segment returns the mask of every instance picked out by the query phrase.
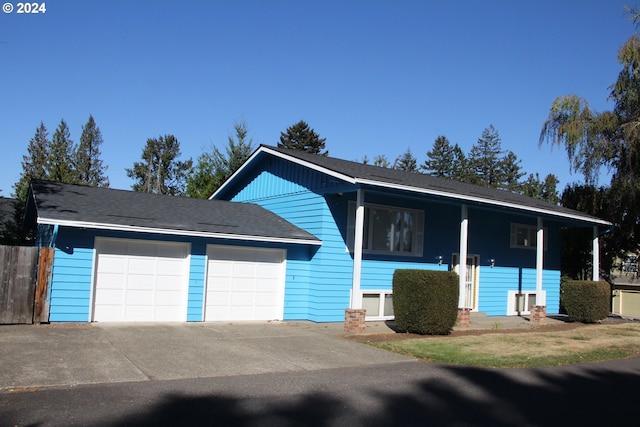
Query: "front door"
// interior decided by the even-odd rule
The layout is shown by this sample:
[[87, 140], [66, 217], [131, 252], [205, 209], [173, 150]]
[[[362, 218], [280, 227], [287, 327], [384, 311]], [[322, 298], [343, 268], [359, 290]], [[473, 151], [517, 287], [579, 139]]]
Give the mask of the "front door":
[[[465, 308], [471, 308], [473, 311], [477, 310], [478, 291], [478, 277], [479, 255], [468, 255], [467, 258], [465, 280], [465, 290], [464, 288], [465, 295], [464, 300], [465, 304]], [[453, 272], [454, 270], [457, 274], [459, 270], [459, 254], [453, 254], [452, 258]]]

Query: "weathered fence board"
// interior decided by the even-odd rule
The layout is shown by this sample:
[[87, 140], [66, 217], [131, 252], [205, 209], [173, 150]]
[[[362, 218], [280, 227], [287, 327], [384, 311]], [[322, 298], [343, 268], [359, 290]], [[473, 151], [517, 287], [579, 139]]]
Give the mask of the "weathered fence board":
[[54, 249], [52, 248], [41, 248], [38, 261], [37, 280], [35, 290], [35, 295], [33, 319], [34, 323], [39, 324], [44, 322], [48, 322], [49, 309], [47, 296], [48, 292], [49, 278], [51, 273], [51, 269], [53, 261]]
[[35, 279], [37, 264], [38, 248], [33, 247], [5, 246], [0, 245], [0, 324], [33, 324], [33, 315], [35, 284]]

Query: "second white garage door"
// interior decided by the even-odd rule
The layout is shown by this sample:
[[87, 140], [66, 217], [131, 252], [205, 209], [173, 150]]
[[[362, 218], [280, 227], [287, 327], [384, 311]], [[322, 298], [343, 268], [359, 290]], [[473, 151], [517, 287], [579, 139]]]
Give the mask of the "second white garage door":
[[205, 312], [205, 321], [252, 320], [279, 320], [283, 319], [285, 264], [286, 255], [285, 250], [228, 246], [208, 245], [207, 250], [208, 261], [207, 272], [207, 286]]
[[97, 257], [93, 320], [113, 322], [128, 321], [186, 321], [186, 297], [189, 245], [184, 243], [172, 243], [121, 239], [99, 238], [95, 240]]

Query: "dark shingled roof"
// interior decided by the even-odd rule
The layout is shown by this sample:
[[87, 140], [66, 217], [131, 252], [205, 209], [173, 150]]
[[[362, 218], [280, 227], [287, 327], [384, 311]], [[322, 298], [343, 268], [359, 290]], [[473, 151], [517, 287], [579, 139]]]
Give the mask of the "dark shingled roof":
[[599, 218], [574, 210], [559, 206], [540, 200], [517, 194], [508, 191], [483, 187], [420, 173], [415, 173], [376, 166], [298, 151], [294, 150], [263, 145], [258, 150], [269, 151], [318, 166], [323, 169], [345, 176], [358, 183], [369, 185], [395, 188], [441, 195], [447, 197], [482, 204], [488, 204], [496, 206], [503, 206], [573, 219], [590, 223], [603, 225], [610, 223]]
[[31, 192], [28, 209], [34, 210], [38, 223], [65, 225], [90, 228], [133, 230], [146, 232], [211, 237], [224, 237], [251, 240], [290, 242], [298, 241], [309, 244], [321, 243], [315, 236], [297, 227], [271, 212], [255, 204], [150, 194], [130, 191], [85, 186], [38, 180], [31, 182]]

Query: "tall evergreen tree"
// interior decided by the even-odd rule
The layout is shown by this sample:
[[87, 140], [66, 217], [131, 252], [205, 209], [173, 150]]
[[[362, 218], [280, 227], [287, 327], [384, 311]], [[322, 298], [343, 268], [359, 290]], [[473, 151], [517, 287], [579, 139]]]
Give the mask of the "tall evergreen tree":
[[491, 125], [483, 131], [482, 136], [478, 139], [477, 143], [473, 145], [469, 155], [469, 167], [473, 174], [472, 180], [474, 184], [492, 188], [498, 188], [502, 179], [502, 170], [500, 162], [502, 153], [501, 144], [501, 140], [498, 133], [492, 125]]
[[395, 169], [411, 172], [418, 172], [417, 160], [413, 155], [409, 147], [402, 155], [397, 157], [392, 168]]
[[22, 165], [22, 172], [19, 180], [14, 186], [14, 192], [13, 197], [24, 203], [26, 200], [31, 179], [47, 179], [47, 163], [48, 155], [51, 143], [48, 138], [48, 132], [43, 122], [41, 122], [34, 136], [29, 142], [27, 149], [27, 155], [23, 156]]
[[228, 178], [248, 159], [253, 151], [253, 139], [247, 138], [248, 132], [246, 122], [234, 123], [235, 138], [230, 134], [228, 138], [228, 143], [224, 154], [217, 147], [213, 146], [211, 152], [202, 153], [199, 157], [195, 168], [188, 178], [187, 183], [186, 192], [189, 197], [204, 198], [210, 197], [219, 187]]
[[513, 192], [519, 192], [520, 188], [520, 179], [526, 174], [521, 171], [520, 161], [512, 151], [508, 151], [506, 155], [500, 160], [499, 165], [500, 176], [496, 187]]
[[520, 193], [526, 196], [546, 201], [557, 205], [560, 201], [557, 190], [557, 185], [559, 182], [558, 178], [553, 174], [548, 174], [543, 181], [540, 180], [538, 172], [534, 174], [530, 174], [526, 180], [520, 184]]
[[90, 115], [87, 123], [83, 126], [79, 144], [76, 149], [74, 162], [76, 169], [76, 182], [80, 184], [98, 187], [109, 187], [109, 181], [106, 172], [107, 166], [103, 165], [101, 158], [101, 147], [103, 140], [100, 129], [97, 126], [92, 115]]
[[455, 165], [455, 156], [454, 149], [445, 136], [441, 135], [435, 139], [432, 149], [426, 153], [427, 158], [421, 167], [422, 170], [429, 175], [446, 178], [453, 178]]
[[469, 160], [457, 143], [453, 147], [453, 179], [462, 182], [472, 182], [472, 173], [469, 169]]
[[280, 141], [278, 147], [307, 152], [327, 156], [328, 152], [325, 148], [325, 144], [326, 138], [321, 138], [306, 122], [302, 120], [287, 128], [286, 132], [281, 132]]
[[179, 195], [185, 195], [186, 178], [192, 167], [192, 160], [182, 161], [177, 160], [181, 154], [179, 141], [172, 134], [148, 139], [141, 156], [143, 162], [135, 162], [133, 168], [126, 169], [127, 176], [137, 181], [132, 187], [134, 191], [158, 194]]
[[378, 155], [374, 157], [373, 165], [376, 166], [380, 167], [389, 168], [391, 167], [391, 164], [387, 158], [383, 153], [382, 155]]
[[61, 182], [70, 183], [74, 182], [73, 148], [73, 143], [70, 136], [70, 132], [66, 122], [62, 119], [58, 127], [54, 133], [50, 146], [50, 150], [47, 165], [47, 179]]

